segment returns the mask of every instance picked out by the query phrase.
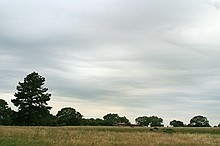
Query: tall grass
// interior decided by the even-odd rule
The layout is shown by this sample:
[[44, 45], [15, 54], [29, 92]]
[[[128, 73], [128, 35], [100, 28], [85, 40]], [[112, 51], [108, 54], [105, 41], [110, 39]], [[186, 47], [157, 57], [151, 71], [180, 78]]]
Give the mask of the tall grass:
[[141, 128], [119, 127], [0, 127], [0, 145], [3, 146], [66, 146], [70, 146], [74, 145], [79, 146], [92, 146], [90, 145], [99, 146], [104, 146], [119, 145], [121, 146], [126, 145], [143, 146], [141, 145], [151, 146], [158, 145], [162, 146], [164, 145], [168, 146], [173, 145], [178, 145], [183, 146], [187, 145], [191, 146], [202, 145], [206, 146], [209, 145], [220, 145], [220, 139], [219, 128], [161, 128], [157, 129], [149, 128]]

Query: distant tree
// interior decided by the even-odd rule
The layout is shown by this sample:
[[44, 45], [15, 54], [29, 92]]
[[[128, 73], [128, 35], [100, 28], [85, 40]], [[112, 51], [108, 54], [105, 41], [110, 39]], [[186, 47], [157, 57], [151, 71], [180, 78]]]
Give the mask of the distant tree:
[[45, 80], [46, 79], [38, 74], [39, 73], [34, 72], [25, 77], [23, 82], [19, 82], [17, 88], [18, 92], [13, 95], [17, 98], [11, 100], [14, 105], [18, 107], [18, 112], [17, 112], [13, 115], [14, 123], [14, 124], [21, 125], [29, 125], [27, 126], [36, 125], [42, 125], [45, 118], [46, 117], [50, 115], [49, 111], [51, 108], [47, 103], [50, 99], [51, 94], [47, 93], [48, 89], [43, 87]]
[[207, 118], [208, 117], [206, 117], [199, 115], [194, 117], [190, 120], [189, 126], [192, 127], [210, 127], [209, 122]]
[[220, 126], [220, 122], [218, 126], [219, 128]]
[[47, 126], [57, 126], [58, 125], [57, 121], [57, 117], [51, 114], [48, 114], [43, 117], [45, 118], [42, 118], [39, 120], [39, 124], [36, 125]]
[[138, 125], [145, 126], [149, 126], [150, 122], [150, 118], [146, 116], [141, 116], [143, 117], [139, 117], [135, 119], [135, 121]]
[[156, 116], [151, 116], [150, 119], [151, 123], [150, 124], [151, 127], [160, 126], [165, 126], [161, 123], [163, 123], [163, 119]]
[[171, 122], [170, 120], [170, 125], [174, 127], [184, 127], [184, 123], [182, 121], [172, 120]]
[[130, 123], [128, 119], [124, 116], [125, 117], [121, 117], [117, 114], [114, 114], [110, 113], [108, 114], [103, 117], [105, 125], [108, 126], [112, 126], [116, 125], [120, 123], [124, 123], [126, 125], [130, 125]]
[[96, 119], [92, 118], [88, 119], [83, 118], [81, 121], [82, 121], [81, 124], [81, 125], [86, 126], [105, 126], [105, 124], [103, 120], [98, 118]]
[[119, 123], [124, 123], [126, 125], [130, 125], [130, 123], [128, 119], [124, 116], [123, 117], [119, 117], [118, 122]]
[[114, 114], [108, 113], [110, 114], [105, 115], [103, 118], [106, 126], [112, 126], [117, 124], [119, 117], [119, 115], [118, 114]]
[[8, 104], [5, 100], [1, 99], [0, 100], [0, 125], [10, 125], [11, 123], [11, 116], [13, 112], [9, 106], [8, 108]]
[[95, 120], [97, 124], [97, 126], [105, 126], [104, 120], [99, 118], [95, 119]]
[[95, 123], [95, 119], [91, 118], [90, 119], [82, 118], [81, 121], [81, 125], [84, 126], [97, 126], [96, 121]]
[[149, 126], [153, 127], [158, 126], [163, 126], [162, 122], [163, 124], [163, 119], [156, 116], [151, 116], [149, 117], [145, 116], [141, 116], [143, 117], [139, 117], [135, 119], [136, 123], [143, 126]]
[[66, 108], [62, 108], [59, 112], [58, 110], [57, 116], [56, 114], [58, 124], [64, 126], [74, 126], [81, 125], [81, 121], [83, 116], [73, 108], [69, 107], [64, 107]]

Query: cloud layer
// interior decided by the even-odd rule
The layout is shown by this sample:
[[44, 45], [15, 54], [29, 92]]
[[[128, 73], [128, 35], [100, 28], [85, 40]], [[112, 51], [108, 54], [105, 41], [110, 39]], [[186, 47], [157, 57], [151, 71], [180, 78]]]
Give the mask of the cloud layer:
[[141, 0], [137, 1], [131, 0], [123, 0], [119, 1], [113, 0], [104, 1], [98, 0], [68, 1], [49, 0], [42, 2], [17, 0], [19, 1], [0, 1], [0, 77], [1, 81], [0, 90], [0, 96], [8, 101], [13, 97], [17, 83], [32, 71], [36, 71], [46, 78], [46, 85], [53, 96], [50, 103], [53, 107], [53, 113], [65, 106], [75, 107], [87, 117], [100, 117], [109, 112], [116, 112], [131, 119], [141, 115], [157, 115], [163, 117], [166, 123], [175, 118], [186, 122], [195, 115], [201, 114], [208, 117], [213, 124], [218, 124], [220, 120], [218, 113], [220, 100], [220, 74], [220, 57], [220, 13], [219, 8], [220, 0], [189, 0], [181, 1], [169, 0], [165, 1]]

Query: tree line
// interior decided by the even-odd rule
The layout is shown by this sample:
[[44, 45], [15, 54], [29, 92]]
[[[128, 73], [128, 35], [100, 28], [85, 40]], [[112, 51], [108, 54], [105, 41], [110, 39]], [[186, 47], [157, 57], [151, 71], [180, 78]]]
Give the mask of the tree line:
[[[6, 101], [0, 98], [0, 125], [6, 125], [29, 126], [111, 126], [122, 125], [127, 126], [132, 125], [128, 119], [124, 116], [120, 116], [115, 113], [110, 113], [103, 116], [103, 119], [98, 118], [94, 119], [94, 118], [85, 119], [82, 114], [71, 107], [65, 107], [58, 111], [56, 115], [52, 115], [50, 112], [51, 107], [46, 103], [50, 100], [51, 96], [48, 92], [48, 88], [44, 88], [45, 78], [41, 76], [35, 72], [33, 72], [25, 77], [23, 82], [19, 82], [17, 86], [17, 92], [14, 94], [15, 98], [10, 101], [19, 109], [16, 111], [12, 110], [8, 105]], [[193, 127], [210, 127], [208, 119], [203, 116], [199, 115], [194, 117], [193, 117], [188, 125], [184, 124], [182, 121], [176, 120], [172, 120], [169, 124], [174, 127], [182, 127], [186, 126]], [[159, 117], [155, 116], [140, 116], [135, 119], [136, 126], [149, 126], [153, 127], [158, 126], [163, 126], [163, 119]], [[217, 126], [220, 127], [220, 124]]]

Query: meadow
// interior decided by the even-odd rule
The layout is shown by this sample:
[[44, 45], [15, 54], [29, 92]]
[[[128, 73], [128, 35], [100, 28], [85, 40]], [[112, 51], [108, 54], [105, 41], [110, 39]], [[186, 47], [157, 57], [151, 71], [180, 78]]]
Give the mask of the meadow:
[[0, 126], [0, 146], [110, 146], [114, 145], [123, 146], [146, 146], [173, 146], [195, 146], [199, 145], [208, 146], [220, 146], [220, 128], [190, 128], [186, 127], [182, 128], [177, 128], [163, 127], [159, 128], [139, 127], [133, 127], [135, 128], [127, 127], [88, 127], [84, 126], [80, 127], [42, 127], [8, 126]]

